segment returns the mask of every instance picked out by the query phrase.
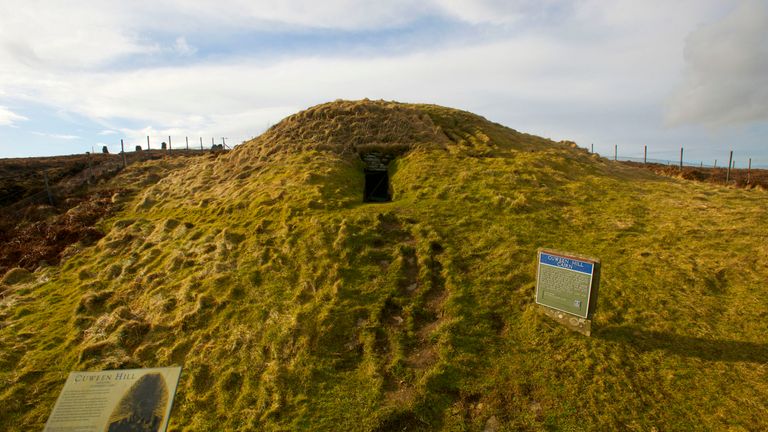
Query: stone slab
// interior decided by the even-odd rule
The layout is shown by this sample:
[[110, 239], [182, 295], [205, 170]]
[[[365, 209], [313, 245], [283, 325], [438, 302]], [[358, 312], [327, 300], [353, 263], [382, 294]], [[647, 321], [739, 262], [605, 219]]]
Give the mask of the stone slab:
[[586, 336], [591, 336], [591, 320], [579, 317], [541, 305], [538, 305], [540, 312], [571, 330], [582, 334]]

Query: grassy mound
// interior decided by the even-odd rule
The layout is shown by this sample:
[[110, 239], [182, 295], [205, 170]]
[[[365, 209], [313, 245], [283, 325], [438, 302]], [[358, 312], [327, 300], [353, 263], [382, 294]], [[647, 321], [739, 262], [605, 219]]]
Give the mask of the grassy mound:
[[[106, 237], [72, 255], [61, 267], [36, 271], [34, 280], [0, 289], [0, 430], [40, 429], [69, 371], [184, 364], [169, 430], [653, 430], [758, 430], [768, 428], [768, 345], [766, 281], [768, 274], [766, 191], [740, 190], [661, 177], [645, 171], [605, 161], [571, 145], [523, 134], [465, 112], [434, 106], [362, 101], [329, 103], [292, 116], [260, 137], [222, 157], [194, 160], [138, 191], [103, 226]], [[534, 306], [535, 251], [540, 246], [587, 253], [603, 259], [601, 293], [591, 339], [570, 332], [539, 315]], [[400, 154], [389, 166], [394, 201], [380, 204], [362, 204], [364, 169], [358, 153], [374, 148]]]
[[342, 154], [360, 153], [375, 150], [398, 154], [414, 148], [433, 147], [448, 144], [448, 138], [424, 110], [416, 106], [391, 102], [363, 100], [365, 101], [337, 101], [316, 106], [288, 117], [240, 149], [236, 158], [239, 162], [246, 161], [262, 160], [276, 153], [312, 150], [324, 150]]

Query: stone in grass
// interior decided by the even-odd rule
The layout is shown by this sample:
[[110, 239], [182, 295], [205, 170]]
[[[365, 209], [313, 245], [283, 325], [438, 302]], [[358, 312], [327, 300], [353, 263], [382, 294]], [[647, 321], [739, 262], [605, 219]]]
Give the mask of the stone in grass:
[[495, 432], [499, 430], [500, 424], [499, 420], [494, 416], [491, 416], [487, 421], [483, 430], [483, 432]]
[[0, 283], [7, 285], [14, 285], [31, 281], [33, 278], [32, 274], [26, 269], [16, 267], [18, 268], [13, 268], [6, 273], [0, 281]]

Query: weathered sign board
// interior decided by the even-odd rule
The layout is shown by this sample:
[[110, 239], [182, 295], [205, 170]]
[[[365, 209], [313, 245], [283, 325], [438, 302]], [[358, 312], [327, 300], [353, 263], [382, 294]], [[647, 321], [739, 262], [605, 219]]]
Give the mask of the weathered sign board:
[[113, 370], [94, 372], [71, 372], [68, 377], [43, 431], [54, 432], [98, 432], [145, 431], [161, 432], [166, 430], [181, 370], [181, 366], [149, 369]]
[[590, 258], [575, 254], [543, 249], [539, 249], [537, 256], [537, 271], [536, 300], [545, 314], [573, 330], [589, 336], [591, 332], [591, 319], [595, 309], [599, 284], [600, 263], [598, 259]]

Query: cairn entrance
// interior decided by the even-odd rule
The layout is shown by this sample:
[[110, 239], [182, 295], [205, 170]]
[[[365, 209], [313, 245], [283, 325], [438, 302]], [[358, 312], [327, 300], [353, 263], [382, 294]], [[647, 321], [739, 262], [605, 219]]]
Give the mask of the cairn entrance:
[[366, 166], [364, 170], [365, 176], [365, 181], [363, 202], [387, 202], [391, 201], [392, 197], [387, 166], [392, 157], [376, 152], [372, 152], [361, 155], [361, 158]]
[[389, 192], [389, 180], [387, 171], [373, 171], [366, 169], [365, 172], [365, 179], [364, 202], [387, 202], [391, 201], [391, 195]]

